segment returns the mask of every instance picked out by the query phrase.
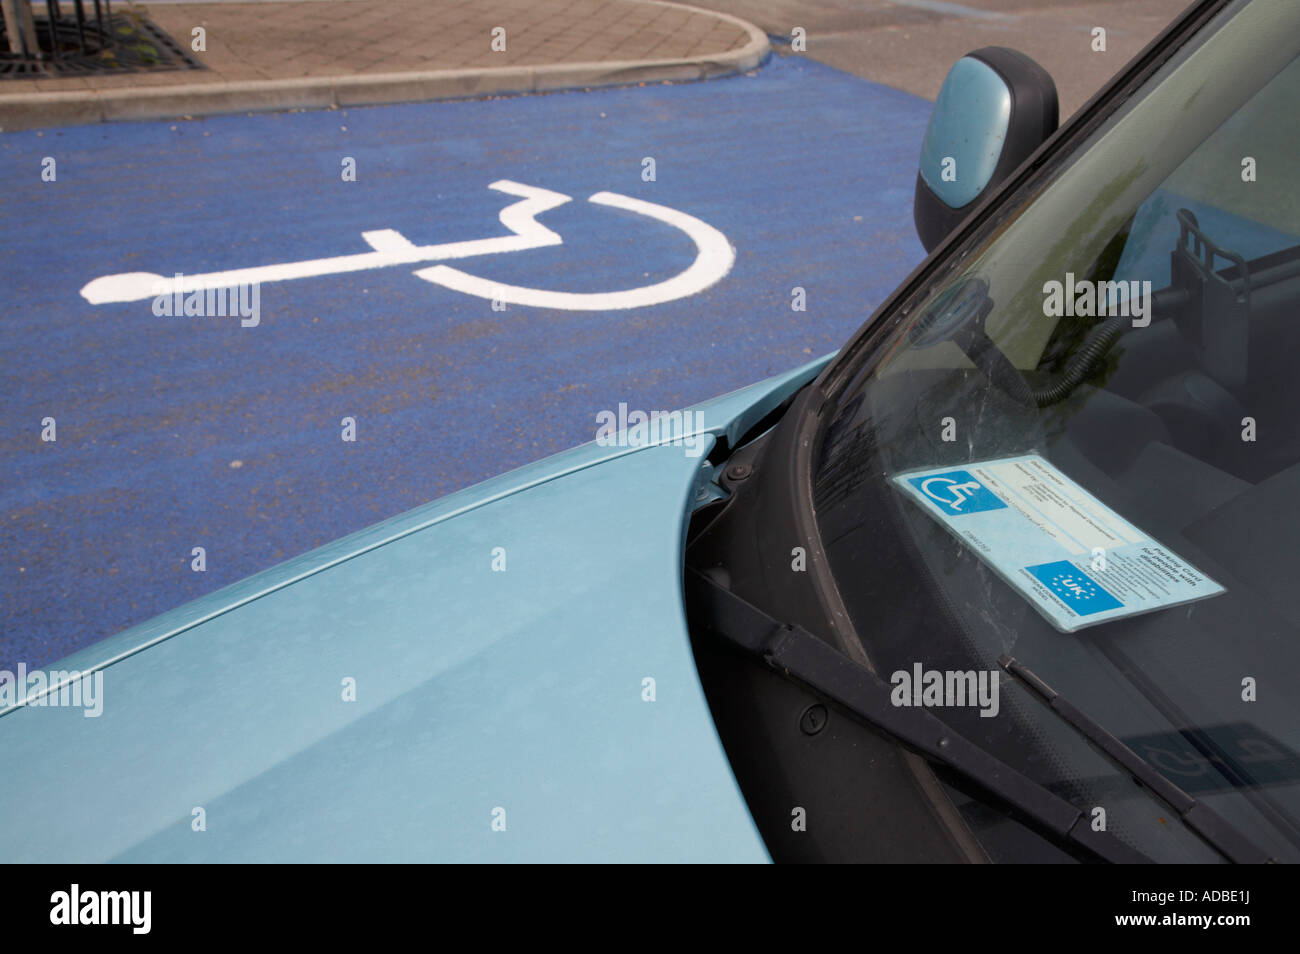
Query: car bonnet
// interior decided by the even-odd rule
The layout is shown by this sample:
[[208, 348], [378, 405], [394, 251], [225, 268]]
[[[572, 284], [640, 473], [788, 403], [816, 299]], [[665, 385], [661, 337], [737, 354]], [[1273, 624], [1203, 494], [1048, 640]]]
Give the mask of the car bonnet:
[[584, 445], [444, 498], [254, 576], [95, 645], [47, 669], [102, 679], [101, 711], [46, 705], [34, 693], [0, 714], [0, 756], [11, 769], [0, 793], [0, 845], [7, 861], [398, 861], [669, 860], [760, 861], [768, 858], [731, 773], [695, 672], [681, 595], [682, 539], [709, 448], [720, 434], [733, 442], [821, 368], [826, 359], [699, 406], [709, 437], [691, 452], [671, 443], [640, 447]]

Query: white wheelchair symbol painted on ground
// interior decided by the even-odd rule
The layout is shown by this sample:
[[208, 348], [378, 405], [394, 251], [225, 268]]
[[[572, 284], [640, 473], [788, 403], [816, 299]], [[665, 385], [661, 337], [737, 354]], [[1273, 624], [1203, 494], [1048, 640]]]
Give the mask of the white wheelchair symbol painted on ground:
[[[491, 189], [522, 198], [499, 212], [499, 220], [513, 235], [437, 245], [416, 246], [393, 229], [362, 232], [362, 239], [372, 248], [370, 252], [169, 278], [149, 272], [123, 273], [96, 278], [81, 288], [81, 295], [92, 304], [134, 301], [194, 291], [291, 280], [396, 266], [513, 252], [564, 244], [561, 236], [535, 220], [537, 215], [571, 201], [567, 195], [507, 180], [490, 183]], [[587, 198], [592, 203], [626, 210], [672, 225], [687, 234], [696, 245], [696, 258], [690, 266], [671, 278], [651, 285], [611, 292], [571, 293], [502, 284], [441, 264], [415, 271], [415, 276], [446, 288], [485, 299], [520, 305], [559, 309], [599, 311], [636, 308], [663, 303], [695, 294], [716, 283], [730, 271], [736, 257], [729, 241], [719, 230], [688, 214], [646, 201], [602, 190]]]

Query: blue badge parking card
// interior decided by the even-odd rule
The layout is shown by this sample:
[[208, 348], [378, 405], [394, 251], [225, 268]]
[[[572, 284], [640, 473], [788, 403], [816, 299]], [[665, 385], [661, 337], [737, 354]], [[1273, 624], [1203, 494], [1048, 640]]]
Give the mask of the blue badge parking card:
[[1129, 523], [1036, 453], [1021, 456], [971, 463], [956, 469], [949, 467], [910, 471], [893, 476], [892, 481], [927, 513], [966, 544], [1029, 601], [1055, 627], [1064, 632], [1222, 594], [1225, 588]]

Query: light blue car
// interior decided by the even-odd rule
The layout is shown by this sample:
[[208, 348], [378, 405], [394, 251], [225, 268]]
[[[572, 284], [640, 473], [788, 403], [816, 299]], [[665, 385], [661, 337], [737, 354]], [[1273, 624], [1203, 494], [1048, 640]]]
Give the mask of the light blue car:
[[1208, 0], [1195, 4], [1059, 131], [1052, 79], [1018, 52], [985, 48], [959, 60], [940, 94], [921, 153], [915, 221], [931, 255], [837, 354], [662, 420], [634, 425], [389, 520], [135, 627], [48, 668], [35, 690], [0, 711], [0, 752], [10, 771], [0, 789], [0, 841], [7, 861], [912, 861], [1300, 861], [1300, 610], [1294, 597], [1300, 517], [1300, 439], [1294, 401], [1300, 326], [1299, 5], [1291, 0]]

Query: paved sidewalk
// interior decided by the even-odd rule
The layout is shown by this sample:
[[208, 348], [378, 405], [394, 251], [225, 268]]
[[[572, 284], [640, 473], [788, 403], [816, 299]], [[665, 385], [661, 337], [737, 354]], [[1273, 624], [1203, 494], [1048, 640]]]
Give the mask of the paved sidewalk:
[[[1051, 74], [1059, 92], [1061, 120], [1068, 118], [1187, 7], [1192, 0], [851, 0], [690, 0], [701, 7], [721, 9], [755, 24], [772, 36], [789, 36], [795, 25], [805, 29], [806, 56], [868, 80], [934, 100], [951, 65], [968, 52], [984, 46], [1007, 46], [1029, 55]], [[1107, 31], [1106, 51], [1094, 51], [1092, 30], [1100, 26]], [[776, 45], [777, 52], [790, 53], [790, 46]]]
[[422, 0], [275, 0], [245, 3], [163, 3], [134, 5], [182, 46], [188, 48], [195, 26], [206, 32], [206, 51], [192, 53], [207, 69], [114, 75], [6, 80], [0, 84], [0, 130], [119, 119], [143, 119], [302, 107], [306, 108], [451, 98], [652, 81], [701, 79], [750, 69], [763, 61], [769, 50], [766, 36], [750, 24], [727, 15], [660, 0], [477, 0], [453, 3]]

